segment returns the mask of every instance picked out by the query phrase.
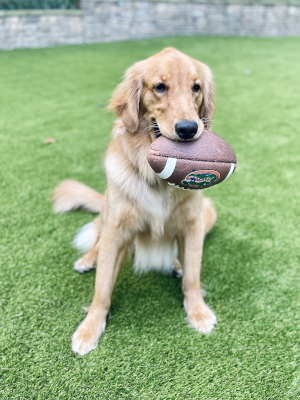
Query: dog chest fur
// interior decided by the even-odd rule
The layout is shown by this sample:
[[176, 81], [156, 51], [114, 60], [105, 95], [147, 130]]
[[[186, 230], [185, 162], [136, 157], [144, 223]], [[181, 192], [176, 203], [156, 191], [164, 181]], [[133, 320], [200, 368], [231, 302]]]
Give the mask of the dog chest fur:
[[174, 265], [174, 260], [177, 255], [177, 248], [176, 241], [168, 236], [164, 236], [157, 238], [153, 238], [150, 233], [141, 233], [136, 236], [135, 243], [135, 251], [133, 268], [136, 273], [145, 273], [154, 270], [167, 273], [172, 272]]
[[[139, 232], [135, 237], [135, 247], [134, 268], [135, 272], [143, 273], [151, 270], [155, 270], [165, 272], [170, 272], [173, 270], [174, 260], [177, 255], [177, 246], [175, 238], [177, 233], [181, 230], [184, 222], [181, 218], [174, 218], [174, 212], [177, 216], [179, 205], [190, 198], [194, 203], [200, 214], [201, 200], [201, 194], [198, 192], [190, 192], [178, 190], [163, 181], [155, 185], [149, 185], [146, 180], [148, 170], [143, 175], [143, 168], [135, 169], [128, 160], [127, 156], [118, 146], [118, 149], [112, 148], [107, 153], [105, 162], [107, 175], [110, 185], [114, 187], [113, 193], [119, 193], [114, 199], [114, 208], [118, 211], [118, 201], [130, 200], [131, 207], [139, 217], [139, 221], [140, 227]], [[122, 160], [123, 169], [120, 172], [120, 160]], [[149, 168], [146, 165], [144, 169]], [[187, 215], [186, 212], [181, 215]]]

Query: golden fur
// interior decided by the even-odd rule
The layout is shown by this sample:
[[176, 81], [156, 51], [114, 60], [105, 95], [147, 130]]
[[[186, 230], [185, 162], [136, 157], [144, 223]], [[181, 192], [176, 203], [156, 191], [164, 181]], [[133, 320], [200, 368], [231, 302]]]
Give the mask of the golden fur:
[[[183, 273], [182, 286], [184, 297], [184, 305], [190, 326], [204, 333], [210, 333], [216, 321], [216, 317], [203, 300], [200, 285], [200, 271], [204, 236], [212, 227], [216, 219], [216, 214], [209, 200], [202, 197], [202, 191], [184, 191], [169, 185], [155, 174], [149, 165], [146, 157], [149, 146], [155, 139], [154, 127], [158, 126], [161, 133], [171, 139], [178, 139], [174, 127], [177, 121], [185, 119], [197, 121], [198, 129], [195, 139], [201, 135], [204, 125], [208, 128], [214, 111], [212, 74], [207, 66], [172, 48], [167, 48], [153, 57], [135, 64], [126, 72], [123, 82], [116, 88], [108, 108], [118, 116], [113, 125], [112, 138], [106, 154], [105, 164], [107, 177], [107, 189], [104, 196], [76, 181], [64, 181], [53, 192], [54, 210], [60, 212], [82, 207], [93, 212], [101, 212], [100, 216], [80, 233], [75, 241], [78, 248], [90, 249], [87, 253], [75, 263], [75, 269], [82, 272], [97, 266], [95, 294], [87, 316], [74, 333], [72, 340], [72, 349], [77, 353], [83, 355], [95, 348], [101, 335], [105, 328], [107, 314], [109, 310], [113, 288], [125, 257], [132, 254], [135, 246], [135, 258], [134, 267], [136, 271], [145, 272], [150, 269], [169, 271], [173, 269]], [[165, 93], [158, 93], [154, 87], [162, 81], [168, 89]], [[198, 94], [192, 91], [195, 81], [201, 88]]]

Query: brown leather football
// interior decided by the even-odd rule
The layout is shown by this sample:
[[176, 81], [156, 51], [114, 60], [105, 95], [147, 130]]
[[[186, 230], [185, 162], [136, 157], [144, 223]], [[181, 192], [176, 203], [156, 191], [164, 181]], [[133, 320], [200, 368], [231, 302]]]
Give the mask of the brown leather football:
[[152, 143], [148, 151], [147, 159], [150, 165], [160, 178], [165, 179], [170, 185], [174, 185], [183, 189], [203, 189], [217, 184], [225, 180], [234, 172], [237, 162], [236, 156], [233, 150], [225, 141], [215, 134], [208, 130], [204, 130], [200, 137], [194, 141], [177, 141], [171, 140], [163, 136], [161, 136]]

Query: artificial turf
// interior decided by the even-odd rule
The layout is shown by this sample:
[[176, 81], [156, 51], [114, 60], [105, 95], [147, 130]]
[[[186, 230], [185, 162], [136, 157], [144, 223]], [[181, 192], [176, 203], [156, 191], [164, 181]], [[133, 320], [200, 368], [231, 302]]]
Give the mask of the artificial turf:
[[[0, 399], [297, 399], [300, 395], [299, 225], [300, 99], [300, 38], [272, 39], [192, 37], [20, 51], [0, 52], [0, 195], [0, 290], [1, 296]], [[237, 154], [239, 168], [228, 181], [204, 191], [213, 199], [218, 212], [218, 221], [206, 240], [201, 278], [207, 293], [206, 301], [218, 316], [218, 322], [212, 334], [205, 336], [188, 327], [185, 318], [180, 280], [156, 273], [140, 276], [133, 274], [130, 264], [124, 266], [115, 288], [106, 330], [96, 349], [83, 358], [74, 354], [70, 346], [71, 335], [85, 316], [83, 308], [93, 297], [95, 272], [79, 274], [71, 268], [78, 255], [70, 243], [77, 229], [93, 219], [92, 215], [81, 211], [54, 216], [47, 200], [51, 190], [63, 179], [74, 178], [104, 192], [106, 184], [102, 158], [110, 138], [110, 128], [113, 117], [103, 109], [126, 67], [171, 45], [210, 65], [214, 73], [216, 85], [216, 112], [212, 129], [229, 142]], [[42, 144], [47, 137], [54, 137], [56, 142], [48, 145]]]

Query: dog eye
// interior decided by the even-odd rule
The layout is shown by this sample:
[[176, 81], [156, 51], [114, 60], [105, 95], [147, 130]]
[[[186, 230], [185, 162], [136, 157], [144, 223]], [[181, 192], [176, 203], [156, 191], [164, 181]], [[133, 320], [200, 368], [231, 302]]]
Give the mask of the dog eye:
[[198, 84], [194, 84], [193, 89], [192, 88], [193, 92], [199, 92], [200, 90], [200, 85]]
[[158, 92], [166, 92], [167, 90], [167, 88], [165, 84], [161, 83], [157, 84], [155, 87], [154, 85], [154, 89]]

